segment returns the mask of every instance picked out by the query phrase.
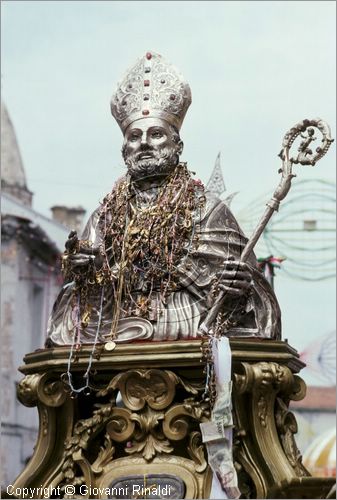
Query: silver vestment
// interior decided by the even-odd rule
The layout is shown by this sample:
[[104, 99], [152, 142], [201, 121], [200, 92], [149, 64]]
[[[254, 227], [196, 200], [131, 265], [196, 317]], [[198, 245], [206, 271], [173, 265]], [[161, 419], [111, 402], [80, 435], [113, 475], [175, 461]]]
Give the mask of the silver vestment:
[[[194, 215], [194, 225], [191, 241], [186, 244], [185, 254], [178, 266], [179, 282], [177, 289], [170, 294], [164, 303], [158, 290], [153, 290], [151, 294], [151, 311], [146, 317], [128, 316], [127, 311], [123, 311], [119, 319], [116, 342], [151, 339], [155, 341], [189, 339], [197, 338], [198, 327], [212, 304], [210, 293], [217, 273], [221, 270], [223, 261], [231, 257], [238, 259], [247, 241], [230, 210], [223, 202], [206, 191], [206, 202], [200, 213]], [[231, 336], [252, 336], [279, 339], [281, 335], [280, 310], [274, 293], [269, 284], [257, 268], [256, 257], [252, 255], [248, 261], [252, 268], [254, 286], [243, 307], [232, 297], [225, 305], [226, 314], [235, 318], [235, 325], [225, 334]], [[65, 284], [55, 303], [48, 325], [48, 336], [52, 344], [65, 345], [73, 343], [77, 319], [74, 313], [74, 282]], [[81, 329], [81, 343], [93, 343], [97, 330], [99, 307], [102, 289], [100, 285], [93, 285], [87, 293], [92, 309], [88, 325]], [[113, 306], [111, 289], [105, 284], [99, 338], [99, 342], [103, 342], [110, 334]], [[102, 245], [102, 235], [98, 223], [100, 207], [91, 216], [80, 239], [92, 241], [94, 248]], [[135, 298], [142, 292], [134, 291]]]

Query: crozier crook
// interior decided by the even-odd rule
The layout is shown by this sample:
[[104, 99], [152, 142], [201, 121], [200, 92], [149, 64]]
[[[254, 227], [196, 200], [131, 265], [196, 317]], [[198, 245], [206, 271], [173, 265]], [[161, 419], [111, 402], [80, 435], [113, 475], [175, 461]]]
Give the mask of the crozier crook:
[[[241, 255], [241, 262], [246, 262], [250, 254], [254, 248], [274, 212], [278, 210], [280, 203], [287, 195], [291, 187], [292, 178], [297, 176], [292, 171], [293, 164], [297, 164], [314, 166], [327, 152], [334, 139], [331, 138], [331, 133], [329, 125], [319, 118], [311, 120], [306, 119], [298, 123], [285, 134], [282, 144], [282, 149], [278, 156], [282, 159], [282, 167], [278, 170], [281, 175], [281, 179], [272, 197], [267, 204], [267, 208], [246, 245]], [[209, 311], [204, 321], [199, 328], [199, 334], [204, 335], [209, 333], [214, 321], [224, 305], [224, 300], [226, 295], [226, 291], [221, 291], [213, 305]], [[318, 129], [322, 135], [321, 145], [313, 152], [309, 147], [312, 142], [316, 140], [314, 127]], [[299, 135], [303, 139], [298, 148], [298, 152], [297, 156], [290, 156], [290, 150], [294, 142]]]

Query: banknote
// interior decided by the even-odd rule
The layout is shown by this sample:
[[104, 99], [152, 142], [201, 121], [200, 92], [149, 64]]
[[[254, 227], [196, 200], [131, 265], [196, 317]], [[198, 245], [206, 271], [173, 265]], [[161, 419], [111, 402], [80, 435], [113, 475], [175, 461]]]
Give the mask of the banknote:
[[221, 420], [217, 420], [219, 421], [211, 421], [203, 423], [200, 424], [200, 427], [202, 435], [202, 439], [203, 443], [207, 443], [211, 441], [214, 441], [225, 438], [224, 426]]
[[231, 405], [232, 382], [230, 381], [223, 384], [218, 390], [217, 396], [212, 412], [212, 420], [216, 420], [220, 419], [223, 414], [231, 413], [232, 403]]
[[[231, 370], [231, 356], [228, 339], [222, 339], [222, 342], [213, 344], [213, 352], [215, 363], [215, 370], [217, 377], [217, 395], [211, 415], [211, 421], [200, 424], [203, 441], [206, 445], [208, 457], [208, 462], [213, 472], [215, 484], [215, 490], [218, 495], [211, 498], [226, 498], [235, 499], [240, 498], [241, 493], [238, 487], [238, 483], [237, 474], [233, 463], [232, 448], [232, 429], [233, 425], [232, 410], [232, 402], [231, 397], [232, 393]], [[223, 492], [221, 496], [220, 486]]]
[[202, 441], [205, 443], [212, 441], [215, 441], [226, 438], [226, 428], [231, 427], [232, 425], [232, 417], [230, 412], [218, 420], [201, 423], [200, 427], [202, 435]]
[[240, 491], [238, 487], [238, 483], [236, 471], [232, 459], [232, 437], [231, 429], [226, 428], [224, 433], [228, 436], [219, 440], [206, 443], [208, 458], [208, 462], [212, 470], [217, 477], [223, 490], [225, 491], [228, 498], [239, 498], [240, 494]]

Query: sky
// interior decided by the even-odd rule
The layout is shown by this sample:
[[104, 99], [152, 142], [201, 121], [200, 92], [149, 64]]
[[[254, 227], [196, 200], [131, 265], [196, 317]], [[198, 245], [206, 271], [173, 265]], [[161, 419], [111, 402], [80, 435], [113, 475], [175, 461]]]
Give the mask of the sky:
[[[38, 211], [50, 217], [49, 207], [57, 204], [82, 205], [90, 213], [125, 170], [121, 156], [122, 133], [110, 113], [110, 99], [125, 71], [148, 50], [160, 53], [182, 72], [192, 89], [192, 103], [181, 130], [185, 147], [181, 158], [206, 183], [219, 151], [228, 194], [238, 191], [232, 206], [234, 213], [239, 212], [262, 193], [272, 193], [278, 183], [279, 153], [284, 135], [293, 125], [305, 118], [321, 117], [329, 123], [335, 138], [335, 1], [242, 1], [238, 2], [186, 1], [113, 1], [21, 2], [4, 0], [1, 4], [2, 58], [2, 94], [15, 128], [26, 172], [28, 186], [34, 193], [33, 207]], [[284, 336], [300, 350], [310, 341], [335, 329], [334, 319], [335, 289], [333, 280], [310, 284], [279, 276], [275, 286], [283, 313]], [[299, 167], [297, 179], [335, 180], [335, 147], [314, 169]]]

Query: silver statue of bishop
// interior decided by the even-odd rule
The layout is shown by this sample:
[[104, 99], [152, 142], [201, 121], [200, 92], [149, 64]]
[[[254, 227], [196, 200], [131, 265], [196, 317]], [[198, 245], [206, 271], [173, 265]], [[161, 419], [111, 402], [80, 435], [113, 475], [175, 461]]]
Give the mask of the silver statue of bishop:
[[151, 340], [155, 341], [196, 339], [199, 334], [199, 327], [220, 292], [225, 292], [223, 307], [215, 321], [214, 327], [222, 336], [253, 336], [279, 339], [281, 334], [280, 311], [274, 292], [258, 269], [255, 257], [252, 253], [246, 263], [240, 262], [240, 256], [247, 241], [233, 215], [225, 203], [206, 190], [200, 180], [194, 179], [186, 164], [180, 161], [183, 145], [179, 132], [192, 98], [190, 88], [178, 71], [159, 54], [148, 52], [129, 70], [112, 97], [111, 111], [122, 131], [124, 137], [122, 152], [127, 171], [116, 183], [90, 218], [80, 239], [73, 231], [69, 236], [63, 258], [65, 283], [55, 303], [48, 325], [47, 346]]

